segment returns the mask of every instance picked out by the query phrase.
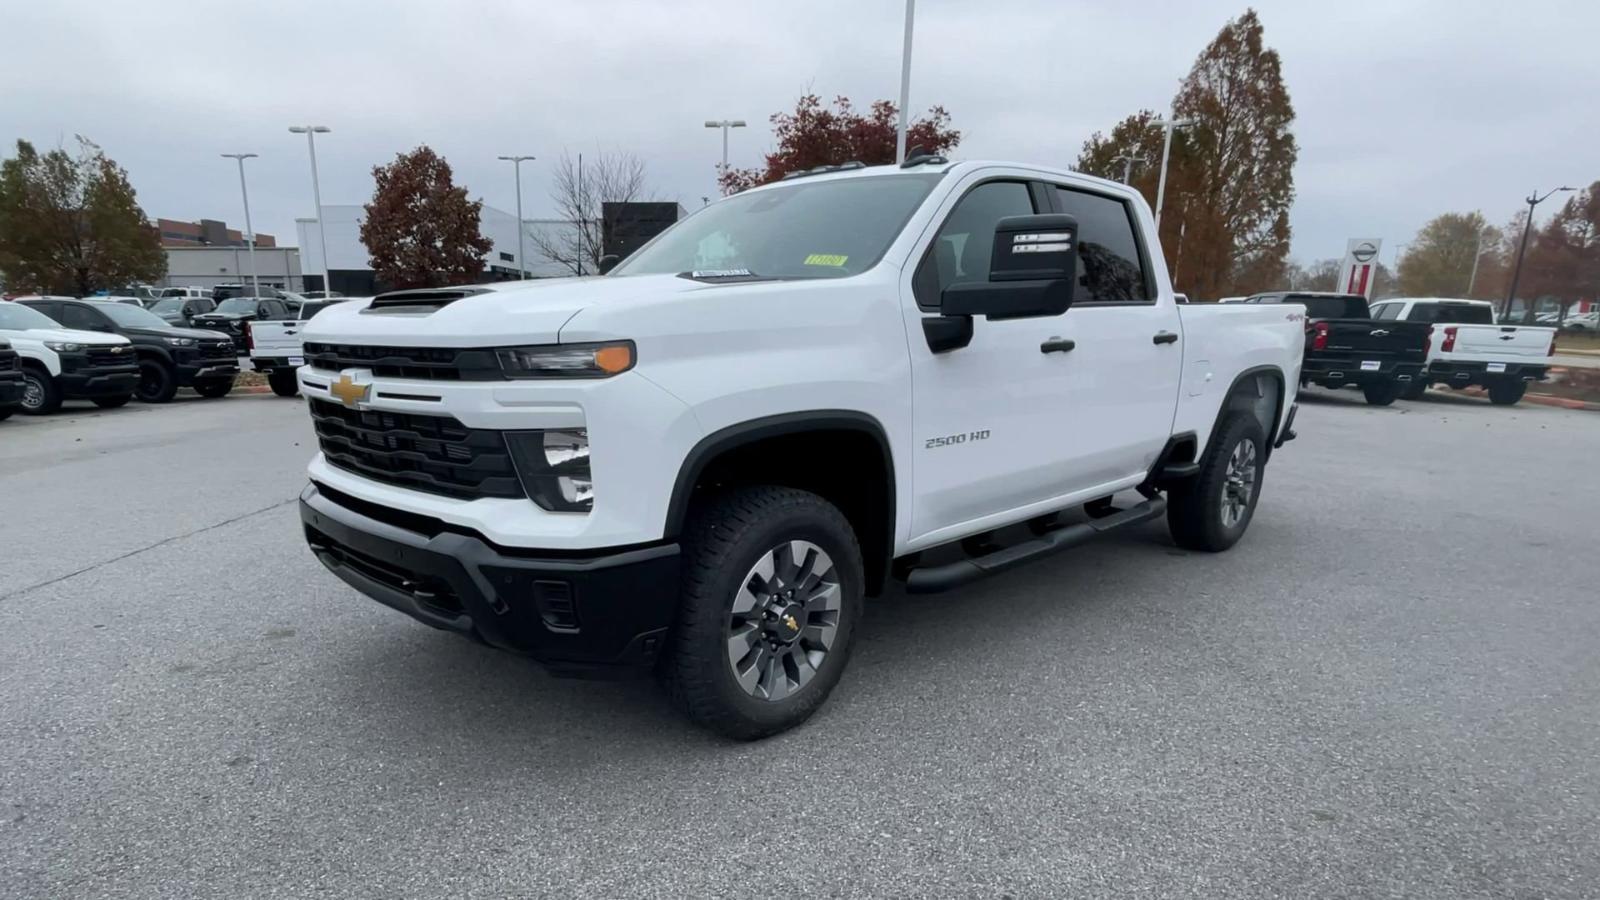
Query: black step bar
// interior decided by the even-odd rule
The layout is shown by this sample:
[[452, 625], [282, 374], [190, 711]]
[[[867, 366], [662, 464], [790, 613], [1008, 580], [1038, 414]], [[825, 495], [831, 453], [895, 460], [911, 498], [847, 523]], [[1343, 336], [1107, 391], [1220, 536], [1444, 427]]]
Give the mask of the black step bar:
[[1166, 511], [1166, 500], [1160, 497], [1153, 497], [1132, 507], [1101, 518], [1070, 525], [984, 555], [935, 566], [914, 568], [908, 573], [905, 582], [907, 592], [916, 594], [933, 593], [951, 589], [1030, 561], [1082, 544], [1114, 529], [1139, 524], [1161, 516]]

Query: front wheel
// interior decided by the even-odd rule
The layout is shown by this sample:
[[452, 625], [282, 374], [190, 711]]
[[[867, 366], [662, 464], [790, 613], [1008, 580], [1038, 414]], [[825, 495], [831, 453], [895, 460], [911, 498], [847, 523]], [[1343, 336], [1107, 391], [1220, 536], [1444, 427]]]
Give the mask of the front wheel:
[[1526, 391], [1526, 382], [1518, 381], [1502, 381], [1494, 383], [1488, 386], [1488, 392], [1491, 403], [1497, 405], [1514, 405], [1522, 399]]
[[1362, 389], [1366, 402], [1370, 405], [1377, 406], [1387, 406], [1392, 404], [1399, 395], [1398, 383], [1393, 381], [1384, 381], [1365, 384]]
[[142, 403], [155, 404], [170, 402], [176, 394], [178, 385], [174, 372], [166, 365], [154, 360], [144, 360], [139, 363], [139, 380], [135, 394]]
[[1168, 493], [1168, 518], [1169, 530], [1175, 542], [1186, 549], [1216, 552], [1228, 549], [1242, 537], [1251, 519], [1259, 497], [1264, 472], [1265, 440], [1260, 423], [1249, 413], [1235, 412], [1222, 422], [1197, 474]]
[[268, 372], [267, 377], [270, 388], [275, 395], [282, 397], [293, 397], [298, 395], [298, 385], [296, 369], [275, 369]]
[[24, 382], [24, 392], [21, 405], [22, 413], [29, 415], [40, 415], [52, 413], [60, 408], [63, 398], [53, 379], [42, 371], [26, 367], [23, 374]]
[[836, 507], [815, 494], [790, 488], [752, 487], [730, 491], [695, 512], [686, 533], [679, 621], [660, 670], [671, 694], [693, 721], [727, 737], [748, 740], [770, 736], [800, 724], [821, 706], [845, 669], [862, 603], [864, 578], [860, 548], [849, 523]]

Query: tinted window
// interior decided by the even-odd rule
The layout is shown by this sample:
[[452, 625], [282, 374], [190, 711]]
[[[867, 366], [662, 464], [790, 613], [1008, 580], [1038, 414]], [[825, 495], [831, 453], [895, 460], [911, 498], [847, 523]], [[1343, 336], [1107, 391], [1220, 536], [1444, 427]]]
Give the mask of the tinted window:
[[106, 323], [103, 317], [95, 311], [73, 304], [63, 304], [59, 318], [62, 324], [67, 328], [73, 329], [92, 330], [105, 327]]
[[1378, 305], [1372, 309], [1372, 319], [1387, 320], [1396, 319], [1402, 306], [1396, 303]]
[[1295, 303], [1306, 307], [1308, 317], [1314, 319], [1336, 319], [1340, 318], [1363, 319], [1371, 318], [1365, 299], [1358, 295], [1272, 294], [1259, 296], [1259, 303]]
[[921, 263], [914, 279], [914, 289], [919, 305], [925, 308], [937, 308], [943, 291], [953, 284], [988, 281], [995, 229], [1000, 219], [1013, 216], [1030, 215], [1035, 212], [1027, 185], [1021, 182], [997, 181], [982, 184], [972, 189], [960, 199], [943, 224], [930, 250]]
[[1454, 324], [1494, 324], [1491, 307], [1473, 304], [1459, 303], [1418, 303], [1413, 305], [1406, 317], [1407, 321]]
[[164, 328], [168, 324], [153, 313], [140, 307], [131, 306], [123, 304], [108, 304], [100, 312], [122, 327]]
[[1073, 302], [1142, 302], [1151, 299], [1129, 208], [1124, 201], [1098, 195], [1057, 187], [1057, 202], [1063, 212], [1076, 218], [1079, 226], [1078, 279]]

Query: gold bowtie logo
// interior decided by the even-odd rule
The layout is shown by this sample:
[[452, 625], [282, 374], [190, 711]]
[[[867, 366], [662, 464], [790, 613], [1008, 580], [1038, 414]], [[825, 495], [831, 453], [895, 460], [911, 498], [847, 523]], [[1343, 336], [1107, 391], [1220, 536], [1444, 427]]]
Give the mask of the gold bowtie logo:
[[796, 618], [791, 614], [784, 614], [783, 621], [791, 631], [797, 631], [799, 630]]
[[348, 407], [356, 407], [367, 400], [371, 388], [371, 384], [357, 384], [349, 374], [343, 374], [329, 387], [329, 393]]

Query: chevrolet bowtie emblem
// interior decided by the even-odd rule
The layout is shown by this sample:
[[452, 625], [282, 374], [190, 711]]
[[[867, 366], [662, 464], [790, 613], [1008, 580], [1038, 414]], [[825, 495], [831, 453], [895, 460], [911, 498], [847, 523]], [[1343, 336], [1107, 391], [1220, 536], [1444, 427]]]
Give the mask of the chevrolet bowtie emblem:
[[355, 381], [350, 374], [344, 373], [329, 387], [329, 393], [348, 407], [355, 408], [367, 400], [371, 387], [370, 383], [360, 384]]
[[798, 622], [792, 614], [786, 614], [783, 620], [790, 630], [795, 631], [799, 630]]

